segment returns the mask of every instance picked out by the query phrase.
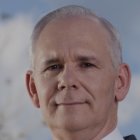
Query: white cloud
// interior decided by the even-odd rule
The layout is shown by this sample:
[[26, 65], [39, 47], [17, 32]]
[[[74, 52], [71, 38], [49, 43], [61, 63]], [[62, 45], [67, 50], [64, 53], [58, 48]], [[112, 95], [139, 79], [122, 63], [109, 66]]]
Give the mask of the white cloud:
[[132, 82], [130, 90], [127, 97], [124, 101], [122, 101], [121, 105], [119, 107], [119, 120], [121, 125], [127, 125], [125, 124], [130, 123], [134, 121], [136, 117], [137, 119], [138, 115], [140, 118], [140, 112], [138, 111], [140, 107], [140, 84], [139, 86], [140, 82], [140, 74], [136, 74], [138, 75], [134, 75], [132, 78]]
[[[31, 108], [26, 95], [26, 91], [24, 87], [24, 73], [27, 67], [29, 59], [28, 58], [28, 53], [27, 53], [29, 46], [29, 40], [33, 26], [32, 21], [29, 17], [23, 16], [20, 16], [4, 21], [0, 24], [0, 78], [0, 92], [1, 96], [0, 101], [0, 124], [2, 127], [0, 133], [0, 138], [3, 138], [3, 140], [8, 139], [14, 139], [14, 140], [18, 139], [19, 140], [23, 138], [23, 136], [27, 134], [27, 130], [29, 131], [33, 131], [35, 125], [39, 125], [34, 118], [28, 118], [30, 117], [30, 113], [29, 109], [31, 109]], [[27, 120], [27, 123], [23, 123], [23, 120]], [[34, 115], [35, 110], [31, 111]], [[31, 124], [35, 124], [34, 126]], [[32, 121], [29, 120], [31, 119]]]

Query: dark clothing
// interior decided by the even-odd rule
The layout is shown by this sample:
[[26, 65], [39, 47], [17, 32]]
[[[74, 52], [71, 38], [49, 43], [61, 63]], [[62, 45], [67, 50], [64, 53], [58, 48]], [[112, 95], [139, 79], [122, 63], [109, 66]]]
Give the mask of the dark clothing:
[[127, 140], [137, 140], [135, 136], [133, 135], [128, 135], [130, 136], [125, 136], [124, 139]]

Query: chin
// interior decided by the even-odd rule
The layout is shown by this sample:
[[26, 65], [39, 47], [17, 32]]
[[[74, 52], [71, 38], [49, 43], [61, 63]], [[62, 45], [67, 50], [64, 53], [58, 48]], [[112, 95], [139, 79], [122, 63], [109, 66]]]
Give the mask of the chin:
[[64, 129], [71, 132], [72, 131], [77, 131], [85, 128], [84, 124], [75, 122], [73, 121], [74, 122], [69, 121], [71, 122], [62, 123], [60, 127], [63, 129]]
[[[62, 129], [64, 129], [68, 131], [75, 131], [83, 129], [87, 127], [88, 125], [88, 124], [85, 118], [82, 118], [78, 116], [73, 117], [75, 116], [70, 116], [66, 118], [63, 117], [60, 121], [60, 119], [56, 122], [59, 122], [57, 124], [57, 128]], [[54, 126], [56, 124], [55, 122]]]

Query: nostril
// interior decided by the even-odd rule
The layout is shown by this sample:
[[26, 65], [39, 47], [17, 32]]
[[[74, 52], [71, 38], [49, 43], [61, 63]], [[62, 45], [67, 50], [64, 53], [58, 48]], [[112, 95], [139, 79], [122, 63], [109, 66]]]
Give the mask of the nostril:
[[58, 90], [62, 90], [66, 88], [65, 87], [64, 85], [58, 85]]
[[60, 88], [61, 90], [65, 89], [65, 86], [61, 86]]
[[77, 86], [75, 85], [70, 85], [64, 86], [66, 85], [60, 85], [59, 87], [58, 85], [58, 90], [71, 89], [69, 88], [73, 89], [77, 89]]
[[78, 87], [75, 85], [70, 86], [76, 89]]

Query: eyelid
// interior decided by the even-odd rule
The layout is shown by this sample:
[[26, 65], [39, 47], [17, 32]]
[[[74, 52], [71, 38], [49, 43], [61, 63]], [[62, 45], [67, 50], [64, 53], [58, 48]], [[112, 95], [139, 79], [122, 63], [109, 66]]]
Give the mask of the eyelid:
[[93, 63], [89, 62], [80, 62], [80, 66], [83, 67], [81, 66], [88, 67], [95, 67], [97, 66]]
[[[63, 67], [63, 65], [61, 64], [53, 64], [48, 66], [47, 66], [45, 70], [44, 71], [48, 70], [53, 71], [60, 69], [64, 68]], [[56, 68], [55, 69], [55, 67], [56, 67]]]

